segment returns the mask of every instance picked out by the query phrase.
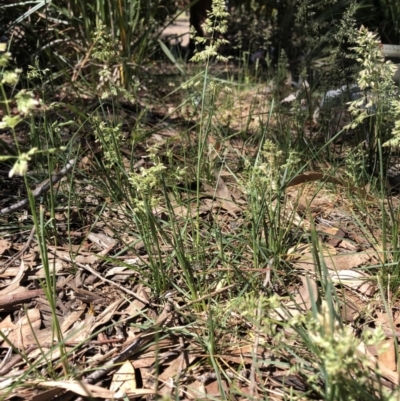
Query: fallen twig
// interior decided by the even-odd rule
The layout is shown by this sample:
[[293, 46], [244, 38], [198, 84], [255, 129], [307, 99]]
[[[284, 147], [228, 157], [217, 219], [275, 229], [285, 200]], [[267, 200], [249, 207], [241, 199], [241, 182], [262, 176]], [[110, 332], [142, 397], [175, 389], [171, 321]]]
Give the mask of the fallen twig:
[[[58, 182], [72, 169], [76, 162], [76, 159], [71, 159], [64, 168], [59, 171], [58, 173], [54, 173], [50, 179], [46, 180], [35, 189], [32, 193], [33, 197], [36, 198], [40, 196], [47, 191], [50, 187]], [[26, 198], [8, 207], [4, 208], [0, 210], [0, 215], [2, 215], [10, 213], [23, 208], [29, 205], [29, 200], [30, 199]]]
[[13, 305], [25, 302], [30, 301], [33, 299], [44, 295], [44, 290], [40, 289], [37, 289], [33, 290], [27, 290], [23, 292], [15, 294], [8, 294], [2, 295], [0, 302], [0, 309], [5, 309], [3, 308], [9, 307]]

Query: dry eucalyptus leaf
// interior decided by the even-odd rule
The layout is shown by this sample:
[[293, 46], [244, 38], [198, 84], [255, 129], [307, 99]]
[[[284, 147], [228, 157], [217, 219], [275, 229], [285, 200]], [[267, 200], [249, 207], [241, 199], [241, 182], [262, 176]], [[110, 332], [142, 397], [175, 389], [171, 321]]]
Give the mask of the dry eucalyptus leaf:
[[1, 241], [0, 239], [0, 255], [3, 255], [5, 251], [9, 250], [11, 248], [12, 244], [12, 243], [6, 240], [2, 239]]
[[397, 372], [394, 372], [390, 369], [389, 369], [376, 358], [373, 355], [368, 349], [365, 345], [364, 342], [360, 342], [357, 349], [357, 353], [359, 353], [362, 357], [367, 356], [371, 363], [371, 368], [372, 366], [375, 370], [377, 365], [378, 368], [381, 376], [385, 377], [388, 380], [397, 385], [399, 384], [399, 376]]
[[[347, 270], [363, 265], [370, 261], [371, 257], [368, 253], [351, 253], [347, 254], [336, 254], [324, 255], [323, 259], [325, 264], [327, 268], [334, 271]], [[315, 264], [313, 255], [310, 253], [301, 256], [299, 260], [295, 262], [296, 267], [302, 268], [306, 270], [315, 271]]]
[[[22, 317], [16, 324], [13, 324], [8, 316], [4, 321], [0, 323], [0, 329], [10, 343], [17, 348], [25, 348], [33, 344], [37, 344], [37, 337], [39, 336], [40, 328], [42, 324], [39, 310], [35, 309], [31, 309], [27, 311], [27, 315]], [[33, 335], [32, 330], [34, 331], [35, 335]], [[3, 343], [2, 339], [0, 342]]]
[[89, 233], [87, 237], [90, 241], [94, 243], [101, 248], [106, 249], [115, 246], [118, 242], [118, 241], [102, 233]]
[[376, 291], [376, 287], [371, 282], [369, 276], [362, 272], [354, 270], [346, 269], [347, 270], [336, 271], [338, 272], [330, 271], [329, 273], [331, 278], [334, 283], [338, 283], [345, 286], [356, 290], [367, 296], [372, 296]]
[[307, 277], [301, 276], [302, 285], [296, 288], [293, 294], [293, 300], [286, 304], [286, 307], [291, 308], [299, 308], [304, 311], [311, 309], [312, 303], [317, 301], [318, 297], [318, 288], [316, 283], [311, 277]]
[[90, 254], [86, 255], [80, 254], [75, 257], [74, 261], [81, 264], [85, 265], [86, 264], [90, 266], [94, 264], [99, 261], [99, 257], [95, 254]]
[[357, 244], [352, 243], [351, 241], [347, 239], [344, 239], [340, 242], [339, 247], [341, 248], [351, 252], [357, 252], [360, 250], [360, 246]]
[[127, 361], [114, 373], [110, 387], [110, 390], [115, 392], [119, 390], [120, 391], [126, 393], [131, 392], [136, 390], [137, 386], [136, 379], [135, 370], [130, 361]]
[[234, 203], [232, 196], [228, 188], [222, 178], [223, 177], [218, 177], [217, 173], [216, 175], [217, 183], [216, 196], [218, 200], [221, 204], [221, 206], [231, 214], [235, 216], [236, 216], [236, 213], [241, 211], [241, 208]]
[[[378, 345], [378, 355], [377, 357], [379, 362], [382, 364], [388, 369], [394, 372], [395, 372], [397, 368], [396, 357], [396, 350], [395, 348], [394, 339], [387, 339]], [[383, 350], [383, 352], [379, 352], [379, 350]]]
[[[50, 259], [49, 261], [49, 265], [50, 275], [54, 275], [54, 274], [58, 275], [63, 271], [66, 266], [68, 266], [67, 262], [65, 262], [59, 259], [53, 260], [55, 259]], [[35, 278], [39, 278], [44, 279], [46, 276], [45, 269], [43, 265], [39, 265], [35, 273]]]
[[72, 381], [48, 381], [44, 382], [40, 381], [35, 381], [29, 382], [29, 384], [42, 386], [47, 387], [61, 388], [65, 390], [70, 391], [83, 397], [99, 398], [112, 399], [121, 399], [125, 395], [122, 392], [116, 393], [110, 390], [98, 386], [71, 380]]

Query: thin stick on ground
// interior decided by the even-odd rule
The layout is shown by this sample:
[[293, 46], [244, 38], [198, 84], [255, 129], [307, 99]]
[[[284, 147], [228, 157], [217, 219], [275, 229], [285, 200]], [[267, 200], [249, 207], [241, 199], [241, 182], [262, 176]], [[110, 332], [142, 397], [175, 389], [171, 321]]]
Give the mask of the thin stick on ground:
[[[76, 162], [76, 159], [71, 159], [64, 168], [59, 171], [58, 173], [54, 173], [51, 178], [47, 180], [40, 184], [36, 190], [32, 191], [32, 195], [35, 199], [39, 197], [44, 193], [53, 185], [54, 185], [62, 179], [74, 166]], [[0, 215], [7, 214], [21, 209], [29, 205], [29, 199], [27, 198], [7, 207], [0, 210]]]

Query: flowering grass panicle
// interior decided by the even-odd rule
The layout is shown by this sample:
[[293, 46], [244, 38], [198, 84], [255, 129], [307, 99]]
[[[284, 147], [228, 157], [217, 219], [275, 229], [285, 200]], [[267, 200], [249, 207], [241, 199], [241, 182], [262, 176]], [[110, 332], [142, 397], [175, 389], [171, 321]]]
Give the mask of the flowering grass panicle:
[[376, 34], [369, 31], [366, 27], [361, 27], [356, 36], [357, 45], [353, 49], [357, 55], [357, 61], [362, 68], [358, 75], [357, 84], [362, 91], [371, 91], [366, 93], [366, 97], [362, 97], [351, 102], [349, 109], [354, 118], [353, 122], [345, 128], [354, 129], [366, 119], [374, 115], [377, 117], [377, 121], [382, 123], [393, 121], [393, 100], [398, 99], [398, 92], [393, 79], [394, 73], [397, 67], [390, 61], [385, 62], [381, 47], [381, 43]]
[[196, 44], [205, 45], [204, 50], [195, 54], [190, 61], [194, 62], [198, 62], [210, 60], [210, 58], [214, 57], [219, 61], [228, 62], [227, 58], [221, 55], [218, 51], [221, 45], [229, 43], [226, 39], [219, 37], [220, 33], [222, 35], [226, 33], [228, 24], [227, 19], [229, 14], [226, 10], [225, 0], [213, 0], [212, 5], [212, 10], [209, 12], [208, 17], [203, 25], [204, 32], [210, 37], [195, 37]]

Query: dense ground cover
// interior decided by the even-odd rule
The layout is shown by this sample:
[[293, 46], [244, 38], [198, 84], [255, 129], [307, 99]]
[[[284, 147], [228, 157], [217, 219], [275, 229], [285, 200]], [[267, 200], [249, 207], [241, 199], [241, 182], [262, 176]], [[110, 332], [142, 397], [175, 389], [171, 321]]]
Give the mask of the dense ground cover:
[[[56, 59], [47, 71], [39, 60], [24, 71], [14, 71], [14, 58], [3, 49], [0, 55], [2, 101], [0, 115], [1, 178], [0, 217], [0, 398], [7, 399], [254, 399], [388, 400], [398, 399], [399, 251], [399, 210], [398, 179], [399, 100], [393, 65], [386, 62], [379, 37], [357, 24], [355, 7], [343, 15], [334, 40], [346, 42], [352, 62], [342, 64], [342, 50], [303, 58], [305, 71], [294, 71], [283, 51], [279, 57], [256, 47], [231, 49], [222, 39], [208, 39], [205, 48], [187, 64], [183, 48], [156, 42], [159, 29], [150, 29], [148, 9], [136, 9], [138, 2], [127, 2], [133, 7], [117, 15], [117, 23], [107, 25], [107, 9], [98, 9], [104, 24], [78, 17], [85, 9], [83, 3], [69, 22], [67, 8], [58, 7], [58, 21], [86, 25], [53, 54]], [[221, 38], [227, 28], [225, 5], [215, 3], [209, 26], [211, 38]], [[121, 46], [120, 36], [131, 37], [131, 46]], [[133, 35], [147, 26], [144, 36]], [[31, 19], [45, 17], [32, 11]]]

